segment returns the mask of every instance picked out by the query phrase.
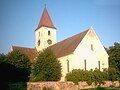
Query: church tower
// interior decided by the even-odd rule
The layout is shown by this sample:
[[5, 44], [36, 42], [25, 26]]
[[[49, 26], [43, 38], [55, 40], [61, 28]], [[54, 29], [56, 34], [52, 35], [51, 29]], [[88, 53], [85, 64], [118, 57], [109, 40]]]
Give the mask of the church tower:
[[53, 24], [48, 12], [46, 7], [45, 7], [42, 14], [40, 21], [36, 30], [35, 31], [35, 45], [38, 52], [41, 50], [46, 48], [56, 43], [56, 29], [54, 25], [55, 24]]

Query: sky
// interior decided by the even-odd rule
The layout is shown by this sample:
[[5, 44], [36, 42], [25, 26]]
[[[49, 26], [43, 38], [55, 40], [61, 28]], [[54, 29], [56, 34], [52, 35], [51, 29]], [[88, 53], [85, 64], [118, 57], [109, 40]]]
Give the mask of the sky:
[[40, 19], [43, 10], [46, 4], [47, 9], [52, 20], [54, 24], [57, 29], [57, 41], [60, 41], [65, 39], [76, 34], [86, 30], [92, 26], [100, 39], [100, 40], [104, 46], [108, 48], [108, 47], [113, 45], [115, 41], [116, 42], [120, 42], [120, 0], [0, 0], [0, 53], [8, 53], [9, 50], [12, 45], [35, 48], [35, 29], [36, 29]]

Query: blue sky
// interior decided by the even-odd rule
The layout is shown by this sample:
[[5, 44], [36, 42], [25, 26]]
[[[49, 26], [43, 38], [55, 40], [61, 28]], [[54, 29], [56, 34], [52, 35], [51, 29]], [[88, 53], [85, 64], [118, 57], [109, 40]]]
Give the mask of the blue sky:
[[60, 41], [68, 37], [76, 34], [83, 31], [92, 26], [95, 30], [100, 39], [105, 47], [111, 46], [115, 42], [120, 42], [120, 0], [0, 0], [0, 53], [6, 53], [8, 52], [11, 45], [15, 45], [29, 47], [35, 47], [35, 36], [34, 32], [39, 22], [45, 3], [47, 6], [47, 8], [53, 22], [57, 29], [57, 40]]

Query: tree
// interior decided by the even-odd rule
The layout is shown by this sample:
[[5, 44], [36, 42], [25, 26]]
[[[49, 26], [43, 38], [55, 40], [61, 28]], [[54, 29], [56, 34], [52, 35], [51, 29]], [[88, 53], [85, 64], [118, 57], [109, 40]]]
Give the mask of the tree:
[[109, 64], [110, 68], [108, 69], [109, 71], [109, 79], [113, 81], [115, 80], [119, 80], [120, 82], [120, 43], [114, 43], [114, 45], [109, 47], [107, 50], [107, 51], [109, 55]]
[[6, 57], [3, 53], [1, 54], [0, 52], [0, 64], [5, 61], [5, 57]]
[[107, 50], [107, 51], [109, 55], [109, 66], [113, 68], [114, 68], [120, 72], [120, 43], [114, 43], [114, 45], [109, 47]]
[[58, 59], [57, 61], [57, 59], [50, 48], [46, 48], [48, 49], [44, 49], [43, 51], [39, 52], [39, 54], [37, 58], [36, 57], [36, 62], [33, 64], [31, 77], [31, 81], [56, 81], [60, 80], [61, 76], [61, 65], [59, 61]]
[[9, 70], [9, 80], [7, 81], [13, 82], [28, 81], [29, 79], [30, 72], [31, 70], [31, 66], [29, 58], [24, 54], [21, 52], [17, 50], [15, 50], [9, 53], [8, 54], [6, 57], [6, 61], [5, 62], [7, 63], [7, 67], [10, 67], [8, 68]]
[[5, 61], [6, 57], [3, 53], [1, 54], [0, 52], [0, 86], [3, 90], [7, 90], [8, 88], [7, 89], [8, 85], [6, 83], [6, 79], [7, 77], [6, 76], [10, 74], [5, 73], [9, 71], [6, 69], [6, 65]]

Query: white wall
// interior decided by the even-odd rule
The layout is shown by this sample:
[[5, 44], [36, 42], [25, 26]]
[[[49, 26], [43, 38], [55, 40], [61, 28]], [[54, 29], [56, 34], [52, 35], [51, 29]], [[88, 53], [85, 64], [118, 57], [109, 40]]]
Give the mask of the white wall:
[[[86, 60], [86, 66], [87, 70], [98, 68], [99, 68], [98, 61], [100, 61], [100, 70], [103, 70], [103, 68], [108, 68], [108, 55], [105, 50], [102, 44], [94, 31], [95, 30], [90, 29], [92, 30], [89, 30], [88, 32], [82, 41], [78, 46], [74, 52], [75, 58], [75, 59], [79, 59], [79, 64], [81, 69], [85, 69], [84, 60]], [[91, 49], [91, 43], [93, 46], [93, 52]]]
[[[105, 50], [102, 44], [96, 34], [93, 30], [89, 30], [88, 32], [81, 42], [72, 54], [59, 58], [58, 57], [58, 61], [59, 59], [62, 65], [62, 75], [63, 75], [61, 79], [61, 81], [64, 81], [65, 79], [66, 74], [68, 73], [67, 68], [67, 60], [69, 60], [69, 70], [72, 71], [74, 69], [85, 69], [84, 59], [85, 61], [86, 59], [86, 69], [88, 70], [92, 69], [99, 68], [98, 60], [99, 62], [100, 60], [100, 70], [104, 70], [101, 68], [108, 68], [108, 55]], [[93, 44], [93, 52], [91, 49], [91, 44]]]
[[[71, 54], [60, 58], [57, 59], [61, 61], [60, 62], [62, 66], [62, 74], [61, 81], [65, 81], [65, 77], [68, 72], [67, 67], [67, 59], [69, 62], [69, 71], [72, 71], [73, 67], [77, 66], [74, 64], [76, 63], [74, 63], [73, 64], [74, 56], [75, 55]], [[74, 61], [75, 62], [77, 61]]]

